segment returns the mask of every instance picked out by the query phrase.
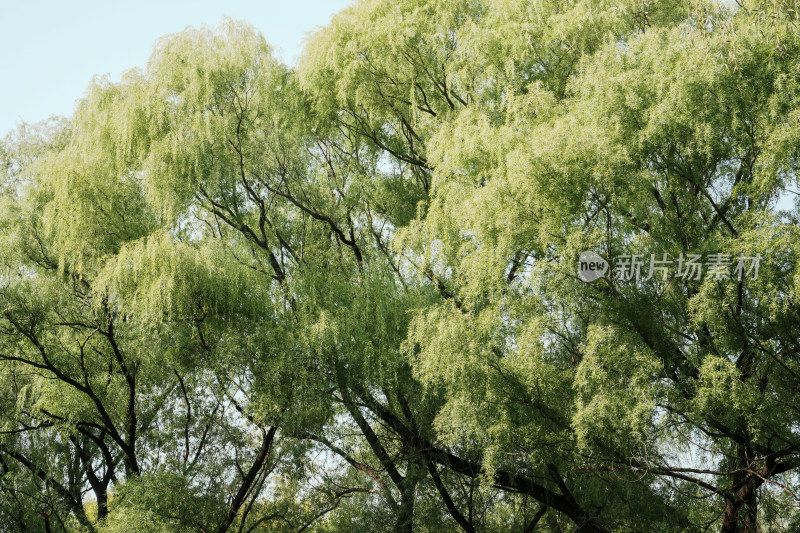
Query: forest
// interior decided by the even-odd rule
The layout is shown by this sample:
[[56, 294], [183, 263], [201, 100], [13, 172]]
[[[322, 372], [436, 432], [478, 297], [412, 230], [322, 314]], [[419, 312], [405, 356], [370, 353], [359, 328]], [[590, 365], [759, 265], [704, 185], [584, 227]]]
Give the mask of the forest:
[[155, 43], [146, 66], [129, 70], [118, 80], [95, 76], [69, 116], [22, 124], [0, 140], [0, 532], [106, 533], [499, 532], [522, 533], [794, 533], [800, 530], [800, 23], [797, 0], [356, 0], [309, 36], [296, 65], [285, 65], [255, 26], [234, 19], [165, 36]]

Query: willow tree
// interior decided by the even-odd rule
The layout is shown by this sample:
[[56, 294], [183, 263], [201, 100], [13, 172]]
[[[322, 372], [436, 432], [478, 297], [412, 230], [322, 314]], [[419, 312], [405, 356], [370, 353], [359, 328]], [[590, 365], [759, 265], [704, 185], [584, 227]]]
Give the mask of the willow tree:
[[[159, 40], [145, 69], [127, 72], [118, 83], [95, 79], [72, 119], [22, 129], [2, 142], [0, 373], [0, 528], [78, 531], [577, 531], [782, 531], [797, 528], [798, 388], [796, 211], [778, 203], [782, 191], [796, 190], [798, 96], [796, 14], [786, 6], [749, 4], [734, 10], [713, 3], [576, 0], [568, 2], [359, 0], [310, 37], [296, 71], [278, 62], [264, 38], [247, 24], [226, 20], [216, 29], [191, 29]], [[586, 283], [577, 274], [582, 251], [594, 251], [612, 266], [605, 277]], [[687, 276], [686, 259], [716, 256], [715, 268]], [[760, 270], [736, 270], [739, 257], [760, 260]]]
[[[404, 349], [427, 395], [442, 402], [434, 422], [434, 440], [418, 439], [417, 453], [429, 453], [458, 476], [486, 475], [487, 484], [526, 495], [571, 518], [581, 530], [636, 529], [647, 519], [647, 530], [701, 529], [716, 522], [723, 531], [791, 528], [797, 469], [796, 408], [791, 400], [797, 384], [794, 289], [795, 213], [779, 211], [778, 198], [795, 184], [795, 13], [791, 5], [747, 4], [737, 11], [702, 3], [638, 5], [595, 2], [542, 3], [526, 2], [404, 3], [360, 2], [338, 16], [310, 42], [299, 71], [306, 88], [334, 122], [378, 149], [399, 178], [421, 183], [417, 218], [398, 230], [395, 248], [417, 285], [432, 284], [443, 300], [417, 313]], [[690, 254], [734, 258], [725, 275], [652, 277], [633, 284], [612, 278], [589, 285], [575, 276], [578, 254], [592, 249], [608, 257], [667, 257], [674, 266]], [[738, 256], [765, 260], [760, 277], [736, 276]], [[453, 518], [468, 531], [462, 511], [472, 507], [465, 499], [456, 503]], [[387, 419], [398, 434], [415, 432]]]
[[[2, 153], [4, 166], [2, 287], [0, 291], [0, 359], [3, 387], [0, 438], [0, 487], [3, 530], [80, 531], [226, 531], [231, 527], [250, 527], [274, 512], [296, 527], [310, 521], [318, 511], [294, 506], [291, 494], [266, 504], [259, 498], [269, 478], [276, 491], [288, 483], [282, 469], [294, 470], [292, 458], [304, 452], [295, 445], [278, 443], [277, 424], [291, 406], [291, 398], [281, 394], [281, 375], [290, 360], [271, 356], [287, 332], [272, 301], [270, 284], [237, 260], [238, 249], [219, 239], [203, 240], [192, 224], [185, 226], [149, 199], [142, 161], [135, 158], [156, 141], [157, 122], [146, 122], [140, 110], [128, 106], [145, 81], [141, 72], [129, 72], [118, 85], [101, 79], [93, 81], [71, 121], [24, 128], [6, 138]], [[328, 494], [308, 498], [320, 506], [331, 504]], [[271, 377], [251, 387], [255, 375]]]
[[[436, 421], [440, 439], [491, 459], [484, 467], [498, 479], [507, 470], [534, 481], [547, 478], [607, 530], [637, 530], [644, 519], [648, 530], [696, 530], [714, 525], [723, 532], [794, 529], [798, 462], [797, 403], [796, 210], [780, 211], [781, 191], [796, 191], [796, 23], [794, 11], [771, 10], [749, 5], [738, 11], [694, 9], [683, 23], [659, 28], [656, 23], [623, 39], [608, 36], [593, 54], [583, 56], [563, 98], [547, 83], [531, 83], [526, 90], [491, 104], [467, 106], [428, 143], [434, 183], [431, 207], [404, 235], [402, 243], [426, 264], [449, 296], [414, 319], [408, 346], [417, 378], [447, 399]], [[609, 277], [585, 284], [577, 275], [579, 253], [587, 249], [603, 254], [613, 266]], [[678, 275], [681, 256], [724, 256], [732, 264], [698, 278]], [[628, 279], [621, 258], [635, 256], [669, 261], [670, 271]], [[736, 275], [739, 256], [762, 259], [760, 274]]]

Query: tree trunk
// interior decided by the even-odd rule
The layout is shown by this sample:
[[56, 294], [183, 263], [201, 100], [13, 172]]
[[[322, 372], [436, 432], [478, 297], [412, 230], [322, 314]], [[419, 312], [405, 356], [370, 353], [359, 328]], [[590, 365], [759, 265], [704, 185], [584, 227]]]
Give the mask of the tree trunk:
[[412, 461], [408, 461], [406, 476], [397, 485], [400, 492], [400, 505], [395, 526], [395, 533], [412, 533], [413, 531], [416, 490], [419, 478], [419, 465]]
[[756, 487], [756, 479], [754, 475], [748, 472], [752, 467], [750, 460], [752, 453], [749, 446], [741, 444], [737, 446], [737, 467], [742, 473], [734, 475], [734, 484], [735, 492], [726, 499], [726, 503], [723, 513], [723, 519], [720, 533], [758, 533], [758, 505]]

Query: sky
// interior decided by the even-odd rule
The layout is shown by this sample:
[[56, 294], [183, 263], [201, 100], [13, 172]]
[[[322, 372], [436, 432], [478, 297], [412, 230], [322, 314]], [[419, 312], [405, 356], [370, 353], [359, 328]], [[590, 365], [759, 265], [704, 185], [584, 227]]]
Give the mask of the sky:
[[0, 138], [22, 121], [37, 122], [51, 115], [71, 115], [75, 101], [82, 96], [93, 75], [110, 74], [112, 80], [118, 80], [122, 72], [134, 67], [144, 67], [156, 40], [164, 35], [181, 31], [188, 26], [217, 25], [224, 15], [248, 21], [261, 31], [285, 62], [292, 64], [300, 52], [307, 32], [328, 23], [331, 15], [350, 4], [349, 0], [146, 0], [128, 1], [0, 0]]

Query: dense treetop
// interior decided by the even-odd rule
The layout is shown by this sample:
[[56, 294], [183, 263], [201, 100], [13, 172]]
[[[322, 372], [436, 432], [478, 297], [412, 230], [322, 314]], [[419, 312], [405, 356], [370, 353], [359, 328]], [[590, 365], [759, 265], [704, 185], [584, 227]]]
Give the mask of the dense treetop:
[[[0, 531], [93, 532], [450, 532], [791, 532], [800, 528], [800, 289], [797, 174], [800, 163], [800, 36], [795, 2], [750, 0], [733, 5], [708, 1], [357, 0], [311, 36], [297, 67], [281, 64], [256, 28], [234, 20], [163, 37], [144, 68], [129, 71], [117, 82], [95, 77], [70, 117], [19, 127], [0, 142]], [[577, 274], [582, 251], [595, 251], [612, 265], [607, 276], [587, 284]], [[716, 258], [716, 270], [702, 262], [698, 277], [681, 272], [690, 257]], [[623, 258], [642, 257], [641, 276], [625, 275]]]

